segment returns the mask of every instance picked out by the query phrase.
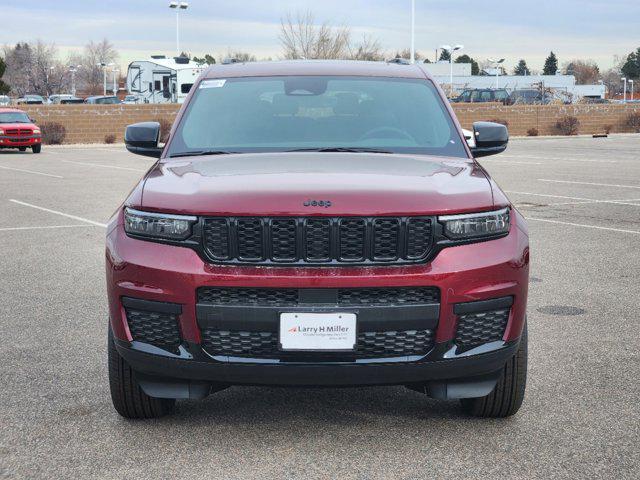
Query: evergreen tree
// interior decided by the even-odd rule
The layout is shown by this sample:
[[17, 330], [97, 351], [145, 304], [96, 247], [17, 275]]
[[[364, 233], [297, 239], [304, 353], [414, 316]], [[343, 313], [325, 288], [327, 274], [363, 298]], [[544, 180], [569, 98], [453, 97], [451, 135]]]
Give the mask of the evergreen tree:
[[474, 75], [478, 75], [480, 70], [479, 68], [479, 64], [472, 58], [469, 55], [465, 54], [458, 57], [454, 60], [454, 63], [470, 63], [471, 65], [471, 74]]
[[640, 78], [640, 47], [634, 52], [630, 53], [627, 57], [626, 61], [621, 69], [622, 73], [628, 78], [635, 79]]
[[197, 63], [202, 64], [208, 64], [206, 65], [216, 64], [216, 60], [213, 56], [209, 54], [205, 54], [204, 57], [193, 57], [192, 60]]
[[439, 61], [449, 61], [451, 57], [450, 53], [448, 50], [442, 49], [439, 57]]
[[524, 59], [520, 59], [517, 65], [514, 69], [514, 75], [520, 75], [522, 76], [526, 75], [530, 75], [530, 71], [527, 66], [526, 62]]
[[558, 61], [555, 54], [552, 50], [547, 58], [546, 58], [543, 70], [543, 75], [555, 75], [558, 69]]
[[9, 93], [10, 89], [9, 85], [2, 81], [2, 76], [4, 75], [6, 68], [6, 64], [3, 58], [1, 56], [0, 59], [0, 95], [5, 95]]

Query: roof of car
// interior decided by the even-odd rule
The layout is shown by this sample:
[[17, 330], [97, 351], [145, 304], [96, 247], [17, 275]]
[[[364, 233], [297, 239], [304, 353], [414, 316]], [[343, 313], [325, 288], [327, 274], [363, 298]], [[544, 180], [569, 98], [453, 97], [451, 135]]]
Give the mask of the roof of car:
[[219, 78], [265, 76], [325, 75], [340, 76], [363, 76], [409, 78], [421, 79], [430, 78], [429, 74], [422, 69], [419, 64], [409, 65], [395, 63], [339, 60], [289, 60], [287, 61], [274, 61], [220, 64], [216, 64], [209, 67], [204, 74], [204, 78]]

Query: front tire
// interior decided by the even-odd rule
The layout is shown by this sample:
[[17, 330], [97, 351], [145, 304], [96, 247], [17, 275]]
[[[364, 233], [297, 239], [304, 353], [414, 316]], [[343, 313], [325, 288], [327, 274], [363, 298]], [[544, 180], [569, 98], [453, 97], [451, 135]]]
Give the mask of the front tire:
[[36, 144], [38, 145], [33, 145], [31, 148], [33, 153], [36, 154], [40, 153], [42, 148], [41, 144]]
[[498, 381], [493, 391], [485, 397], [461, 399], [461, 405], [464, 412], [472, 416], [486, 418], [504, 418], [514, 415], [521, 407], [525, 395], [528, 351], [527, 327], [525, 323], [518, 350], [515, 355], [508, 360]]
[[175, 399], [161, 399], [148, 396], [141, 388], [135, 379], [132, 369], [120, 355], [116, 349], [111, 328], [109, 328], [108, 339], [108, 367], [110, 390], [113, 406], [122, 417], [129, 419], [145, 419], [158, 418], [173, 412], [175, 405]]

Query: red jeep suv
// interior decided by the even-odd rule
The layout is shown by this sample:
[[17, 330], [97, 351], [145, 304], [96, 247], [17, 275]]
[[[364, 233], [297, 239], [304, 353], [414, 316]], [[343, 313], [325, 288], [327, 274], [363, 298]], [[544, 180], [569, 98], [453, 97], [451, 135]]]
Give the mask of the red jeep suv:
[[196, 82], [180, 111], [165, 146], [159, 146], [159, 124], [150, 122], [128, 126], [125, 145], [133, 153], [159, 158], [109, 221], [106, 239], [106, 266], [110, 319], [108, 347], [110, 388], [114, 407], [125, 418], [150, 418], [171, 412], [177, 399], [197, 399], [232, 385], [317, 386], [403, 385], [438, 399], [460, 399], [464, 412], [484, 418], [514, 415], [524, 400], [527, 354], [526, 312], [529, 260], [528, 234], [525, 221], [475, 158], [504, 151], [509, 137], [505, 126], [486, 122], [474, 123], [474, 148], [468, 147], [459, 125], [441, 90], [420, 66], [378, 62], [292, 61], [211, 66]]
[[26, 113], [19, 109], [5, 108], [0, 108], [0, 149], [5, 148], [17, 148], [21, 151], [25, 151], [28, 147], [31, 148], [33, 153], [40, 153], [41, 149], [41, 133], [40, 129]]

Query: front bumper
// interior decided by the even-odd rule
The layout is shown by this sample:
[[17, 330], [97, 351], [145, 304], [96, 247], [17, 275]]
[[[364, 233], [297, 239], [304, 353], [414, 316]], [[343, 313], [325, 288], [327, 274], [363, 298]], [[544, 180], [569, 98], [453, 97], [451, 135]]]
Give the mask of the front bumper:
[[[108, 228], [107, 241], [107, 280], [111, 325], [118, 350], [136, 372], [145, 377], [147, 385], [190, 384], [200, 382], [206, 384], [315, 385], [373, 385], [394, 384], [427, 385], [434, 391], [450, 383], [484, 385], [481, 390], [472, 389], [475, 396], [493, 386], [504, 363], [516, 350], [524, 323], [527, 297], [529, 256], [528, 239], [522, 218], [515, 211], [509, 236], [494, 240], [443, 249], [431, 262], [421, 265], [386, 267], [332, 267], [312, 268], [216, 266], [204, 263], [191, 249], [132, 239], [124, 233], [121, 215], [116, 216]], [[197, 304], [196, 293], [199, 287], [289, 288], [314, 290], [348, 288], [436, 287], [440, 293], [438, 308], [427, 327], [434, 330], [433, 347], [426, 355], [373, 359], [272, 359], [212, 356], [203, 347], [203, 330], [208, 324]], [[134, 339], [128, 323], [123, 298], [178, 305], [174, 313], [178, 323], [181, 341], [178, 350], [171, 352]], [[471, 302], [480, 302], [510, 298], [508, 321], [499, 339], [464, 349], [455, 343], [459, 320], [464, 311], [458, 306]], [[245, 329], [249, 321], [238, 316], [238, 329]]]
[[41, 142], [41, 135], [25, 136], [9, 136], [5, 135], [0, 137], [0, 147], [10, 148], [19, 147], [27, 147], [40, 144]]

